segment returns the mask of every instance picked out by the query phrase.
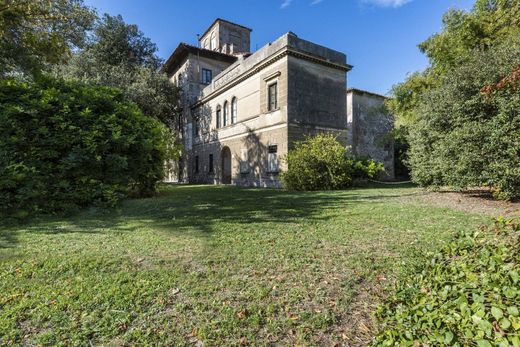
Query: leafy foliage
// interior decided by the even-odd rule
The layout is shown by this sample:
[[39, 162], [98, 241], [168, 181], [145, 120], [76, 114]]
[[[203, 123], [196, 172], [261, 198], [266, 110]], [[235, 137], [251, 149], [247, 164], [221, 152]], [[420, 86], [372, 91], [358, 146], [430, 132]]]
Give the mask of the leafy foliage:
[[[477, 0], [471, 12], [452, 9], [446, 13], [443, 19], [443, 29], [418, 46], [430, 59], [430, 67], [423, 72], [413, 74], [404, 82], [393, 87], [392, 93], [394, 97], [388, 103], [388, 107], [396, 116], [398, 126], [408, 145], [407, 164], [411, 170], [412, 180], [424, 186], [451, 186], [457, 189], [463, 189], [472, 186], [491, 186], [496, 198], [513, 199], [520, 197], [520, 127], [518, 79], [513, 78], [513, 70], [520, 65], [520, 2], [513, 0]], [[499, 89], [492, 86], [503, 82]]]
[[450, 72], [454, 68], [462, 65], [471, 58], [472, 52], [476, 49], [488, 49], [502, 42], [508, 38], [520, 35], [520, 2], [516, 0], [477, 0], [471, 12], [453, 9], [449, 10], [443, 17], [443, 30], [439, 33], [435, 34], [418, 46], [428, 56], [434, 72], [438, 75], [443, 75]]
[[159, 71], [162, 61], [156, 54], [157, 48], [155, 44], [140, 31], [136, 25], [126, 24], [120, 16], [105, 15], [97, 21], [88, 44], [74, 55], [67, 65], [61, 66], [56, 70], [57, 74], [68, 79], [77, 79], [94, 84], [119, 88], [126, 96], [137, 104], [144, 114], [160, 120], [172, 129], [177, 124], [178, 108], [178, 89], [170, 82], [165, 74]]
[[398, 284], [397, 294], [389, 299], [387, 303], [379, 309], [377, 315], [382, 323], [382, 330], [376, 339], [375, 346], [402, 346], [437, 345], [462, 346], [520, 346], [520, 225], [512, 220], [497, 219], [494, 230], [483, 229], [477, 232], [460, 232], [455, 239], [434, 256], [423, 271]]
[[347, 149], [337, 141], [333, 135], [327, 134], [319, 134], [313, 137], [309, 137], [304, 141], [296, 143], [294, 150], [289, 151], [285, 159], [288, 165], [288, 170], [282, 173], [282, 181], [286, 189], [295, 190], [329, 190], [346, 188], [351, 186], [355, 178], [374, 177], [384, 170], [382, 164], [369, 159], [360, 160], [356, 160], [348, 156]]
[[66, 82], [48, 79], [29, 84], [10, 79], [0, 81], [0, 199], [1, 213], [24, 217], [34, 212], [53, 212], [66, 211], [95, 203], [113, 204], [121, 197], [131, 193], [146, 195], [154, 191], [157, 182], [163, 175], [163, 164], [169, 153], [169, 133], [160, 122], [144, 116], [135, 104], [127, 102], [121, 92], [112, 88], [91, 86], [75, 82]]
[[520, 62], [520, 42], [512, 41], [494, 49], [476, 53], [465, 65], [455, 69], [443, 78], [440, 86], [424, 95], [418, 113], [418, 120], [409, 133], [410, 149], [408, 154], [413, 180], [424, 186], [435, 186], [448, 185], [460, 188], [487, 185], [493, 188], [497, 197], [507, 199], [520, 198], [520, 79], [510, 78]]
[[7, 75], [20, 74], [28, 76], [38, 75], [49, 65], [62, 63], [71, 55], [72, 49], [83, 46], [86, 35], [86, 30], [90, 29], [95, 16], [94, 11], [84, 6], [81, 0], [52, 0], [44, 1], [22, 0], [2, 0], [0, 4], [0, 78]]
[[420, 102], [420, 97], [426, 92], [437, 87], [440, 83], [441, 78], [453, 69], [463, 65], [471, 59], [475, 50], [487, 50], [502, 43], [508, 39], [520, 35], [520, 3], [516, 0], [477, 0], [473, 8], [470, 12], [454, 9], [449, 10], [443, 17], [443, 26], [442, 31], [433, 35], [425, 41], [419, 44], [419, 48], [426, 54], [430, 62], [430, 67], [424, 71], [411, 74], [406, 81], [395, 85], [392, 89], [392, 98], [388, 103], [390, 109], [397, 119], [396, 124], [400, 126], [413, 125], [417, 117], [416, 112]]

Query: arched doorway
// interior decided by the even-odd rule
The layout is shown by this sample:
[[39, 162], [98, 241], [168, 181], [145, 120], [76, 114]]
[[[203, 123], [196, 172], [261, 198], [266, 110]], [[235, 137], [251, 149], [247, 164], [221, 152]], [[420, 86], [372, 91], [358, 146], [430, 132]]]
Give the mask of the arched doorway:
[[221, 155], [221, 183], [224, 184], [231, 184], [232, 168], [231, 152], [228, 146], [222, 148]]

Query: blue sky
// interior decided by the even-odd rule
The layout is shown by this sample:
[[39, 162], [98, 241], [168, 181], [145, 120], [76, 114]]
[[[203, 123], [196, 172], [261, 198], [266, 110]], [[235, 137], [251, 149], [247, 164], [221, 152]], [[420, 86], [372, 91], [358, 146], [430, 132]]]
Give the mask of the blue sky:
[[299, 37], [346, 53], [348, 61], [354, 68], [348, 75], [348, 86], [384, 94], [388, 92], [392, 85], [403, 80], [407, 73], [424, 69], [427, 65], [427, 60], [417, 48], [417, 44], [441, 29], [442, 14], [452, 7], [470, 10], [474, 0], [201, 0], [85, 0], [86, 4], [113, 15], [121, 14], [127, 23], [137, 24], [144, 33], [158, 45], [160, 56], [166, 59], [181, 41], [196, 45], [196, 33], [202, 34], [215, 18], [220, 17], [252, 28], [251, 49], [259, 48], [289, 31], [296, 33]]

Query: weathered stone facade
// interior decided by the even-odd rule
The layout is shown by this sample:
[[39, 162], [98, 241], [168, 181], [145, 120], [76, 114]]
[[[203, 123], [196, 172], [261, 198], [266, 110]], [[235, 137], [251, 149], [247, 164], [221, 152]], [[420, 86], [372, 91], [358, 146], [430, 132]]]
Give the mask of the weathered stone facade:
[[394, 156], [394, 142], [391, 134], [394, 124], [394, 120], [392, 115], [388, 114], [384, 105], [386, 97], [369, 92], [351, 88], [347, 90], [347, 110], [348, 128], [347, 143], [351, 148], [354, 155], [360, 157], [369, 157], [377, 160], [383, 163], [385, 170], [385, 174], [380, 178], [390, 180], [395, 179]]
[[345, 54], [301, 39], [290, 32], [263, 47], [254, 53], [249, 53], [251, 29], [222, 20], [218, 18], [200, 38], [201, 48], [180, 44], [166, 63], [164, 68], [173, 83], [177, 84], [182, 90], [182, 116], [178, 124], [179, 136], [184, 146], [182, 157], [174, 172], [170, 176], [170, 180], [198, 183], [226, 183], [257, 186], [280, 187], [279, 173], [286, 168], [282, 158], [297, 140], [319, 132], [328, 132], [336, 134], [341, 142], [347, 145], [348, 137], [347, 99], [345, 95], [346, 73], [352, 67], [347, 64]]

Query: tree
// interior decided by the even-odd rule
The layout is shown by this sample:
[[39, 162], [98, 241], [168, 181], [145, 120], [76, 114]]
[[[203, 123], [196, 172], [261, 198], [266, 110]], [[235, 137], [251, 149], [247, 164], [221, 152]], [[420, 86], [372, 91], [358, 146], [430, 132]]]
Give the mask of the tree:
[[474, 52], [472, 58], [468, 59], [464, 65], [451, 69], [449, 74], [443, 76], [438, 87], [424, 93], [417, 108], [417, 120], [409, 129], [410, 150], [408, 154], [413, 180], [424, 186], [452, 186], [461, 189], [474, 186], [488, 186], [492, 188], [496, 197], [506, 199], [520, 198], [520, 39], [513, 39], [489, 49]]
[[454, 9], [449, 10], [443, 17], [443, 30], [439, 33], [435, 34], [419, 45], [422, 52], [426, 54], [430, 61], [431, 67], [436, 74], [442, 75], [454, 68], [463, 64], [468, 60], [475, 49], [488, 49], [497, 43], [503, 42], [506, 38], [520, 35], [520, 2], [516, 0], [477, 0], [471, 12], [467, 12]]
[[96, 13], [83, 5], [82, 0], [52, 0], [44, 1], [22, 0], [0, 0], [0, 77], [17, 74], [26, 77], [38, 76], [51, 65], [60, 64], [69, 58], [73, 50], [83, 45], [86, 37], [86, 30], [90, 29]]
[[160, 120], [170, 128], [175, 126], [178, 115], [178, 89], [170, 82], [165, 74], [159, 71], [162, 61], [156, 54], [157, 48], [155, 44], [140, 31], [136, 25], [125, 24], [121, 16], [111, 16], [106, 14], [97, 21], [88, 44], [74, 55], [69, 63], [57, 69], [57, 74], [67, 78], [78, 79], [91, 83], [119, 88], [133, 101], [138, 104], [144, 114]]
[[520, 0], [477, 0], [471, 12], [453, 9], [449, 10], [443, 17], [443, 27], [441, 32], [435, 34], [419, 45], [420, 50], [429, 58], [430, 67], [423, 72], [411, 74], [405, 81], [394, 86], [392, 92], [393, 100], [389, 101], [388, 107], [396, 117], [398, 126], [406, 126], [414, 121], [417, 117], [416, 112], [418, 105], [418, 101], [423, 93], [439, 85], [439, 80], [452, 69], [462, 65], [471, 58], [474, 50], [486, 50], [502, 42], [508, 38], [520, 35]]
[[0, 161], [0, 215], [23, 217], [40, 212], [60, 212], [73, 210], [93, 204], [115, 204], [120, 198], [130, 195], [145, 196], [154, 192], [156, 185], [164, 176], [164, 164], [170, 157], [171, 137], [166, 127], [159, 121], [143, 115], [140, 109], [133, 103], [129, 102], [119, 90], [107, 87], [93, 86], [78, 82], [67, 82], [41, 77], [37, 82], [24, 83], [13, 79], [0, 79]]

